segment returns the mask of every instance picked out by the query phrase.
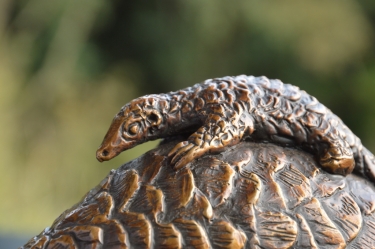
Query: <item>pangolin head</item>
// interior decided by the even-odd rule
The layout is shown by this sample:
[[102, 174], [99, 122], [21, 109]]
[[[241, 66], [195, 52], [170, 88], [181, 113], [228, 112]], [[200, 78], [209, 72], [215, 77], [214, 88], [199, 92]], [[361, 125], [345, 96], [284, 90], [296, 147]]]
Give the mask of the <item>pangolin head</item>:
[[114, 118], [109, 129], [96, 153], [96, 158], [101, 162], [110, 160], [122, 152], [144, 142], [158, 138], [163, 122], [163, 118], [162, 111], [163, 105], [160, 105], [153, 94], [136, 99], [124, 106], [118, 114]]

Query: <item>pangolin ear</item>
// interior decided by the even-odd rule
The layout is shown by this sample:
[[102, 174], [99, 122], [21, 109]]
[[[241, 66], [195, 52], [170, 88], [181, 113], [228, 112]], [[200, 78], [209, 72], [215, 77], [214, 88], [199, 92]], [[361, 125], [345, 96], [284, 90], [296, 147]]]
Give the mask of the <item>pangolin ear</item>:
[[147, 118], [148, 122], [152, 125], [150, 126], [158, 126], [162, 121], [162, 117], [158, 111], [156, 110], [150, 110], [148, 111], [147, 112]]

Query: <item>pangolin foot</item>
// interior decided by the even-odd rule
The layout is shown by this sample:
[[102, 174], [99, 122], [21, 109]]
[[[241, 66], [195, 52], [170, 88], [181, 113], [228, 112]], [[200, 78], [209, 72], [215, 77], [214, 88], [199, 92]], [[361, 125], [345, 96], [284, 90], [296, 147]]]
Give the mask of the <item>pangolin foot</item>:
[[321, 165], [327, 172], [335, 174], [339, 174], [344, 176], [349, 174], [353, 171], [355, 164], [354, 157], [353, 159], [353, 154], [349, 153], [343, 153], [341, 149], [336, 147], [332, 147], [328, 149], [320, 159], [320, 163]]

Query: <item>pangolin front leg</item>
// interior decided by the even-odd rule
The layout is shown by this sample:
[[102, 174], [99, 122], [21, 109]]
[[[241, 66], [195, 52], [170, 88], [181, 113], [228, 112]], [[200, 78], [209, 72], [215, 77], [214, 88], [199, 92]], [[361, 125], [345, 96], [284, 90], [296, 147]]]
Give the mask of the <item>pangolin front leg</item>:
[[234, 112], [228, 118], [228, 114], [223, 111], [212, 114], [209, 114], [203, 126], [201, 127], [189, 137], [187, 141], [180, 142], [170, 151], [168, 156], [171, 158], [171, 162], [177, 170], [178, 169], [195, 159], [209, 151], [217, 151], [227, 146], [237, 144], [241, 139], [245, 131], [251, 126], [249, 120], [243, 120], [247, 117], [241, 117], [241, 115]]

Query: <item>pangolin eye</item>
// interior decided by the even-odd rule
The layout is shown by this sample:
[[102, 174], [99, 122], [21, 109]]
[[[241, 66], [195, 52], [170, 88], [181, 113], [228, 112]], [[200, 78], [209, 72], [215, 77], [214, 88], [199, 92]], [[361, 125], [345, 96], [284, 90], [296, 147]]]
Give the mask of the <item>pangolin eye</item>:
[[129, 128], [129, 133], [132, 135], [136, 135], [138, 133], [139, 129], [139, 124], [137, 123], [132, 124]]
[[140, 130], [140, 124], [137, 122], [131, 124], [127, 127], [128, 128], [124, 127], [124, 135], [134, 136], [138, 134]]

